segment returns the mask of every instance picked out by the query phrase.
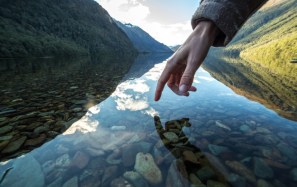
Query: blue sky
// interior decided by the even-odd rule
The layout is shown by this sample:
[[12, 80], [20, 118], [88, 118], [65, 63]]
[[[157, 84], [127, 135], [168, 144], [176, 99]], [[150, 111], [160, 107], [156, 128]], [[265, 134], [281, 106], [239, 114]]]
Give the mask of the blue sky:
[[96, 0], [101, 6], [107, 10], [112, 17], [122, 22], [131, 23], [140, 27], [143, 29], [156, 39], [161, 42], [167, 45], [173, 45], [182, 44], [190, 33], [192, 31], [190, 23], [191, 18], [193, 14], [197, 8], [199, 4], [199, 0]]

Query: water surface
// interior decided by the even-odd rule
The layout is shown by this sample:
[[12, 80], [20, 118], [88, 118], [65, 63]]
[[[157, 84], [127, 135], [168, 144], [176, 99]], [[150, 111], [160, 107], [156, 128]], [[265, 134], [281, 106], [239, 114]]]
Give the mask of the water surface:
[[[136, 61], [111, 96], [99, 104], [89, 109], [85, 116], [76, 122], [61, 135], [37, 149], [16, 159], [0, 163], [1, 182], [0, 186], [145, 186], [273, 186], [295, 186], [297, 179], [297, 122], [282, 117], [276, 112], [259, 103], [237, 94], [231, 89], [215, 79], [206, 71], [202, 68], [195, 74], [194, 84], [199, 90], [188, 97], [178, 97], [166, 87], [159, 103], [153, 101], [156, 82], [163, 68], [166, 64], [151, 57], [146, 59], [154, 62], [154, 66], [144, 60]], [[138, 73], [141, 69], [144, 74]]]

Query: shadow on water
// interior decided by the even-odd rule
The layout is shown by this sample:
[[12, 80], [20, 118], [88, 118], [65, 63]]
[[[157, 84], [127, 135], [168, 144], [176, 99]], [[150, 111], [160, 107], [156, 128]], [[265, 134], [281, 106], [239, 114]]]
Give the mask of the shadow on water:
[[[158, 116], [155, 116], [154, 118], [156, 130], [164, 146], [169, 152], [169, 157], [168, 155], [161, 159], [156, 161], [160, 163], [159, 164], [166, 161], [169, 165], [164, 173], [167, 172], [166, 186], [169, 187], [187, 186], [196, 185], [200, 186], [207, 185], [229, 186], [227, 181], [228, 173], [227, 169], [209, 153], [203, 153], [199, 148], [194, 145], [190, 143], [189, 139], [183, 131], [183, 128], [187, 128], [191, 127], [191, 123], [190, 123], [188, 118], [184, 118], [177, 120], [173, 120], [165, 122], [165, 129], [164, 129]], [[216, 162], [210, 163], [209, 158]]]
[[259, 66], [254, 66], [250, 65], [242, 59], [238, 58], [232, 58], [225, 56], [218, 58], [214, 56], [209, 56], [206, 60], [203, 66], [212, 76], [230, 88], [236, 93], [244, 96], [249, 99], [260, 103], [273, 110], [283, 117], [296, 121], [297, 121], [297, 86], [296, 82], [287, 78], [286, 75], [273, 75], [270, 71]]
[[90, 59], [89, 57], [69, 58], [47, 58], [43, 59], [39, 58], [27, 59], [0, 59], [0, 77], [1, 83], [0, 88], [1, 92], [0, 105], [0, 156], [2, 160], [20, 155], [37, 147], [64, 131], [74, 122], [80, 118], [86, 113], [87, 109], [99, 103], [105, 99], [111, 94], [127, 72], [133, 63], [135, 56], [108, 55]]

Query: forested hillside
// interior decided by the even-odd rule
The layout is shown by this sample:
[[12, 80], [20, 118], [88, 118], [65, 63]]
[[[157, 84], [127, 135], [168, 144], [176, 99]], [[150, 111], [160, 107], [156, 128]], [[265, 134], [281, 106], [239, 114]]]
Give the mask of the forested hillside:
[[267, 8], [261, 10], [252, 17], [247, 22], [231, 43], [226, 49], [225, 52], [232, 54], [239, 54], [244, 59], [255, 66], [259, 65], [270, 70], [275, 75], [285, 75], [285, 79], [292, 81], [297, 81], [297, 75], [296, 77], [297, 67], [296, 65], [289, 62], [297, 56], [297, 0], [287, 0], [277, 5]]
[[127, 53], [128, 52], [135, 52], [133, 45], [123, 31], [119, 29], [106, 11], [96, 2], [92, 0], [4, 0], [0, 0], [0, 57], [35, 57], [69, 55], [80, 55], [104, 53], [109, 53], [112, 51]]

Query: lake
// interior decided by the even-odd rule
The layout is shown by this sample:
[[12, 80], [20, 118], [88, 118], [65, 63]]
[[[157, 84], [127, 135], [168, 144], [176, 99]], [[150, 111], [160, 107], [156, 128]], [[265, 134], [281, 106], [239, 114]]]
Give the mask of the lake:
[[[11, 126], [10, 131], [1, 135], [0, 146], [17, 134], [16, 142], [23, 137], [24, 155], [2, 154], [7, 145], [2, 147], [0, 167], [0, 186], [68, 186], [110, 186], [114, 187], [125, 186], [195, 186], [199, 187], [248, 186], [271, 186], [280, 187], [285, 186], [294, 187], [297, 181], [297, 132], [296, 95], [281, 94], [271, 86], [271, 80], [260, 79], [256, 72], [251, 72], [251, 68], [221, 59], [210, 57], [195, 75], [194, 84], [198, 90], [187, 97], [176, 96], [166, 87], [159, 103], [154, 101], [154, 91], [159, 76], [165, 65], [166, 54], [138, 56], [135, 60], [118, 58], [106, 58], [83, 61], [74, 64], [62, 62], [62, 65], [47, 62], [45, 67], [32, 71], [22, 74], [21, 79], [14, 79], [15, 68], [10, 72], [6, 65], [2, 75], [9, 84], [1, 88], [2, 96], [0, 123], [3, 131]], [[35, 140], [49, 133], [41, 130], [38, 135], [36, 128], [26, 129], [26, 125], [38, 122], [38, 126], [54, 120], [63, 121], [62, 128], [58, 128], [56, 123], [48, 124], [46, 131], [64, 132], [57, 136], [49, 137], [34, 146], [27, 146]], [[295, 87], [286, 86], [282, 87], [283, 93], [296, 93]], [[29, 114], [15, 113], [27, 108], [26, 104], [30, 106]], [[48, 71], [52, 66], [52, 73], [40, 73], [44, 68]], [[24, 92], [18, 93], [12, 87], [19, 87]], [[25, 119], [27, 120], [11, 125], [12, 122]], [[48, 114], [35, 113], [42, 109]], [[41, 93], [54, 95], [49, 98]], [[50, 93], [48, 87], [55, 88]], [[91, 101], [92, 105], [84, 106]], [[82, 72], [82, 68], [90, 68]], [[62, 103], [64, 107], [56, 107]], [[257, 77], [258, 83], [252, 77]], [[14, 99], [17, 104], [11, 104]], [[70, 114], [65, 117], [65, 111]], [[10, 80], [17, 80], [13, 84]], [[93, 66], [88, 66], [93, 61]], [[43, 105], [37, 103], [48, 103]]]

